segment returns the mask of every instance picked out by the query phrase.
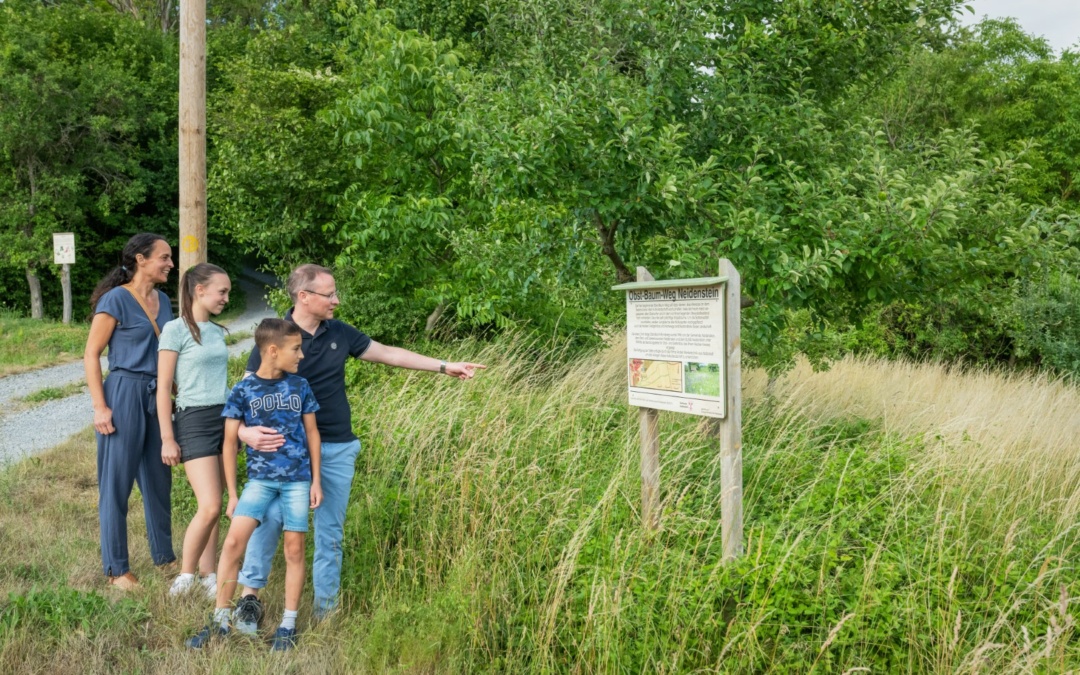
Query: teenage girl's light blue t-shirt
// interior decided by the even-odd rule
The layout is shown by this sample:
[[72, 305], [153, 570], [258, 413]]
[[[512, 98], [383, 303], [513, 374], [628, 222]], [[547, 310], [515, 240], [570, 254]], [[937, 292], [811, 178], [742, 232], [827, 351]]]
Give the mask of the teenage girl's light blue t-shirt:
[[167, 323], [162, 330], [159, 342], [159, 350], [176, 351], [178, 355], [175, 376], [178, 388], [177, 409], [199, 406], [221, 405], [225, 403], [229, 390], [227, 383], [228, 351], [224, 337], [224, 329], [210, 322], [198, 322], [202, 344], [197, 343], [183, 319], [179, 318]]

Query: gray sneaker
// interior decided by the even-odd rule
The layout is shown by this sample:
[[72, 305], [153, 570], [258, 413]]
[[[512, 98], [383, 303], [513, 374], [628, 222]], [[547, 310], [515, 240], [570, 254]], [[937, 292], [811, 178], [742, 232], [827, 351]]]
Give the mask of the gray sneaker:
[[262, 604], [256, 595], [250, 594], [241, 598], [238, 602], [233, 613], [232, 626], [240, 634], [251, 636], [256, 635], [259, 621], [263, 618], [264, 610]]

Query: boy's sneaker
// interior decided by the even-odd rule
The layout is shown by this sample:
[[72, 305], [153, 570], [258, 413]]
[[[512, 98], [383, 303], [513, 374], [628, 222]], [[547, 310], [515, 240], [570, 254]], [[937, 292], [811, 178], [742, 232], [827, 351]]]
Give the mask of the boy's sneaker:
[[205, 590], [206, 597], [212, 600], [217, 598], [217, 578], [216, 573], [213, 572], [200, 579], [200, 583]]
[[290, 650], [296, 646], [296, 629], [279, 626], [274, 634], [271, 646], [271, 651], [286, 651]]
[[233, 613], [232, 621], [233, 625], [239, 633], [246, 635], [256, 635], [258, 628], [258, 624], [262, 617], [264, 612], [263, 607], [257, 596], [250, 594], [243, 597], [239, 600]]
[[193, 588], [197, 578], [193, 575], [179, 575], [174, 580], [169, 590], [169, 596], [177, 596], [182, 595], [188, 592]]
[[197, 633], [186, 640], [185, 645], [191, 649], [200, 649], [207, 645], [213, 638], [225, 637], [229, 635], [230, 629], [221, 626], [217, 624], [208, 624]]

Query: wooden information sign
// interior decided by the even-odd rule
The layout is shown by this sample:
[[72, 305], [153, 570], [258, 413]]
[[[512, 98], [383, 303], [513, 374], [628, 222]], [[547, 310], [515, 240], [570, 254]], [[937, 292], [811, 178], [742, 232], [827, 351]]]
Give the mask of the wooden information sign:
[[63, 299], [63, 323], [70, 324], [72, 316], [72, 298], [70, 278], [70, 265], [75, 263], [75, 254], [74, 233], [53, 233], [54, 253], [54, 264], [62, 265], [61, 276]]
[[658, 415], [660, 410], [720, 418], [721, 501], [724, 559], [733, 559], [742, 553], [740, 276], [728, 260], [722, 258], [718, 276], [699, 279], [655, 281], [646, 268], [638, 267], [637, 281], [612, 287], [627, 292], [627, 352], [628, 396], [630, 404], [640, 408], [642, 492], [642, 517], [645, 528], [652, 531], [659, 526], [659, 462]]

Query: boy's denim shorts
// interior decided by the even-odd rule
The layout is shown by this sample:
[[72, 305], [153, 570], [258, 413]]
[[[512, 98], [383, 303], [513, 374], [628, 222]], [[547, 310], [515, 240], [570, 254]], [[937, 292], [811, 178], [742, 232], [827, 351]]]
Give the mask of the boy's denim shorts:
[[240, 496], [233, 515], [253, 518], [261, 524], [265, 519], [266, 511], [270, 504], [276, 497], [280, 497], [283, 527], [285, 531], [308, 532], [308, 523], [311, 483], [307, 481], [284, 482], [254, 479], [249, 479]]

